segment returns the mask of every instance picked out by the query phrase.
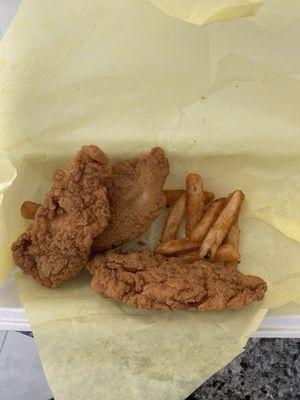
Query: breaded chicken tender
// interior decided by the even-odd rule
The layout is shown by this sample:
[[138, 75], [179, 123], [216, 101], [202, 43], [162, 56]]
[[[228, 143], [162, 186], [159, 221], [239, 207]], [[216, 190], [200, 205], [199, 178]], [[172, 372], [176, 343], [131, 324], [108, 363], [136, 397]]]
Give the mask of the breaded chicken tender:
[[158, 215], [161, 209], [165, 204], [165, 198], [163, 194], [163, 187], [169, 172], [169, 164], [162, 148], [156, 147], [149, 153], [141, 157], [121, 161], [112, 166], [112, 176], [108, 183], [108, 195], [110, 204], [111, 220], [106, 230], [100, 235], [96, 239], [93, 246], [93, 252], [100, 252], [120, 245], [138, 237], [147, 230]]
[[233, 268], [220, 268], [215, 265], [205, 261], [197, 261], [189, 264], [179, 257], [167, 257], [146, 251], [122, 253], [115, 251], [110, 251], [105, 254], [95, 256], [88, 265], [88, 269], [93, 275], [91, 283], [92, 289], [103, 296], [115, 299], [132, 306], [145, 309], [168, 311], [182, 309], [199, 311], [233, 309], [238, 309], [255, 301], [262, 300], [267, 288], [266, 283], [259, 277], [243, 274]]
[[73, 159], [63, 168], [55, 171], [53, 177], [53, 186], [46, 195], [43, 205], [38, 208], [35, 216], [35, 220], [17, 240], [12, 246], [12, 250], [14, 261], [25, 273], [30, 275], [42, 285], [53, 288], [57, 287], [77, 275], [86, 265], [94, 238], [101, 234], [108, 225], [110, 215], [106, 184], [104, 183], [110, 178], [110, 169], [107, 162], [107, 156], [96, 146], [83, 146]]

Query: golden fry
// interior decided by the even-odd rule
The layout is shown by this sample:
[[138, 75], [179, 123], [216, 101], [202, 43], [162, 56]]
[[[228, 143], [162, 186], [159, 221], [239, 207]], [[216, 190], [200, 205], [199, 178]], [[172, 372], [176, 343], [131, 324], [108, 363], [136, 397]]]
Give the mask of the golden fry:
[[181, 221], [183, 217], [185, 212], [186, 202], [186, 195], [187, 194], [183, 193], [176, 202], [171, 209], [167, 217], [163, 230], [160, 242], [164, 243], [176, 238], [178, 231], [180, 227]]
[[20, 210], [21, 214], [23, 218], [28, 219], [34, 219], [37, 210], [40, 206], [40, 204], [30, 201], [26, 201], [21, 205]]
[[219, 247], [222, 243], [226, 236], [229, 230], [236, 220], [238, 218], [239, 212], [245, 196], [241, 191], [237, 190], [230, 195], [224, 208], [210, 229], [203, 241], [200, 248], [200, 258], [209, 259], [214, 259], [214, 258]]
[[200, 175], [191, 173], [186, 176], [186, 225], [185, 232], [187, 237], [190, 237], [193, 230], [199, 221], [202, 217], [204, 212], [204, 197], [202, 179]]
[[233, 262], [238, 263], [240, 259], [240, 256], [239, 251], [229, 244], [224, 244], [219, 247], [213, 260], [215, 262], [221, 262], [219, 261], [226, 262]]
[[192, 263], [199, 260], [199, 251], [193, 251], [191, 252], [187, 252], [189, 253], [179, 255], [180, 259], [187, 263]]
[[204, 201], [205, 205], [209, 204], [214, 199], [215, 195], [213, 192], [204, 191]]
[[[228, 244], [223, 244], [225, 245], [221, 245], [217, 251], [215, 258], [211, 261], [215, 262], [236, 263], [238, 263], [240, 259], [240, 255], [237, 249], [235, 249], [232, 245]], [[182, 260], [188, 263], [192, 263], [199, 260], [199, 251], [192, 251], [187, 253], [179, 255]]]
[[202, 242], [214, 222], [217, 218], [224, 207], [224, 206], [226, 202], [226, 198], [221, 198], [214, 201], [209, 205], [202, 218], [198, 223], [192, 232], [191, 237], [192, 240], [194, 240]]
[[173, 206], [180, 197], [181, 195], [185, 194], [185, 190], [183, 189], [174, 189], [170, 190], [164, 190], [163, 193], [166, 199], [166, 202], [167, 206]]
[[235, 249], [239, 249], [240, 231], [238, 221], [237, 219], [234, 224], [231, 227], [225, 239], [225, 243], [232, 245]]
[[[163, 192], [166, 198], [166, 200], [167, 206], [171, 206], [175, 204], [175, 203], [184, 192], [185, 194], [185, 190], [181, 189], [172, 189], [170, 190], [164, 190]], [[204, 191], [204, 202], [205, 204], [209, 204], [214, 198], [215, 196], [213, 192], [210, 192]]]
[[[235, 249], [232, 245], [228, 244], [223, 244], [225, 245], [221, 245], [217, 251], [215, 258], [211, 261], [215, 262], [236, 263], [238, 263], [240, 259], [240, 255], [237, 249]], [[190, 251], [190, 252], [178, 255], [184, 261], [188, 263], [192, 263], [199, 260], [199, 251]]]
[[[236, 221], [232, 226], [229, 231], [226, 238], [225, 239], [225, 243], [231, 245], [239, 252], [240, 232], [238, 221], [237, 219]], [[239, 260], [238, 261], [234, 261], [225, 263], [225, 265], [226, 267], [237, 268], [237, 267]]]
[[156, 247], [155, 252], [156, 253], [168, 256], [175, 256], [183, 254], [199, 249], [200, 245], [200, 243], [184, 238], [180, 238], [178, 239], [174, 239], [164, 243], [161, 243]]

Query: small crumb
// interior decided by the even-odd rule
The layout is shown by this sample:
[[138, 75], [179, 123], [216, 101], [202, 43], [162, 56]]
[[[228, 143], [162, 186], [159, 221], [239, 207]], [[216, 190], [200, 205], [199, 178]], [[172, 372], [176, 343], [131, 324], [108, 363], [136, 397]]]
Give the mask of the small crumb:
[[136, 242], [138, 243], [137, 244], [140, 246], [145, 246], [146, 244], [144, 241], [140, 240]]
[[204, 100], [206, 99], [206, 97], [202, 96], [201, 95], [201, 99]]

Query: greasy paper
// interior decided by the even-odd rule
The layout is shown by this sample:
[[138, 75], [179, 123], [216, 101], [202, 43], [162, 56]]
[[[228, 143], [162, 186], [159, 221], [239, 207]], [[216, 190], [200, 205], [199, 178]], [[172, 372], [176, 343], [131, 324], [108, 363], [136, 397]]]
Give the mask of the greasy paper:
[[[241, 271], [262, 276], [268, 283], [269, 289], [265, 301], [239, 311], [215, 313], [157, 313], [138, 310], [99, 297], [89, 289], [89, 275], [83, 275], [58, 290], [42, 289], [29, 276], [17, 275], [17, 283], [33, 329], [47, 377], [56, 399], [116, 399], [123, 396], [129, 399], [182, 399], [241, 351], [248, 337], [261, 321], [267, 309], [299, 299], [300, 271], [300, 121], [299, 117], [300, 91], [300, 56], [298, 51], [300, 32], [300, 3], [296, 0], [258, 2], [241, 0], [185, 2], [161, 0], [90, 0], [84, 4], [78, 0], [68, 0], [55, 4], [51, 1], [24, 0], [0, 48], [0, 142], [1, 190], [5, 191], [0, 210], [0, 265], [2, 282], [13, 265], [9, 245], [28, 224], [19, 216], [19, 206], [25, 199], [41, 201], [50, 184], [53, 169], [64, 164], [82, 144], [96, 144], [106, 151], [111, 161], [142, 153], [157, 145], [164, 147], [170, 161], [171, 171], [167, 187], [181, 187], [188, 170], [202, 174], [206, 188], [222, 196], [239, 187], [247, 194], [241, 218]], [[143, 237], [150, 246], [157, 240], [161, 217]]]

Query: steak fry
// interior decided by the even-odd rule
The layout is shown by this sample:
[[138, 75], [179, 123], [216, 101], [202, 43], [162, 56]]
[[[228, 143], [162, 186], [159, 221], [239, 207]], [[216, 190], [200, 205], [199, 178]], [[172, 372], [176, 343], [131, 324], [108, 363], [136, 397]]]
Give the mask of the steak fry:
[[183, 309], [201, 311], [212, 310], [237, 309], [256, 301], [262, 300], [267, 287], [266, 283], [259, 277], [244, 275], [238, 271], [225, 268], [217, 269], [213, 264], [203, 261], [197, 261], [191, 264], [186, 263], [178, 257], [167, 258], [161, 255], [154, 255], [149, 252], [133, 252], [125, 254], [111, 251], [103, 255], [96, 255], [89, 264], [89, 269], [94, 272], [91, 284], [92, 289], [105, 297], [109, 297], [135, 307], [146, 309], [168, 311]]
[[[164, 196], [165, 194], [167, 206], [173, 206], [177, 200], [178, 200], [181, 195], [186, 193], [186, 191], [182, 189], [165, 189], [167, 190], [163, 190]], [[204, 202], [205, 204], [209, 204], [214, 198], [215, 197], [214, 193], [210, 192], [204, 191]]]
[[214, 259], [213, 262], [229, 262], [238, 263], [240, 259], [240, 255], [238, 250], [236, 248], [229, 244], [224, 244], [219, 247], [217, 251]]
[[241, 191], [237, 190], [230, 195], [224, 208], [219, 215], [217, 219], [212, 226], [207, 235], [203, 241], [200, 248], [200, 258], [210, 259], [214, 259], [216, 254], [217, 250], [225, 238], [229, 230], [234, 223], [238, 217], [241, 206], [244, 200], [244, 195]]
[[163, 243], [176, 238], [183, 216], [184, 218], [186, 203], [186, 195], [184, 192], [175, 203], [170, 210], [165, 223], [160, 241]]
[[[161, 243], [155, 248], [155, 253], [167, 256], [186, 256], [183, 258], [187, 260], [189, 259], [195, 261], [200, 259], [199, 251], [195, 253], [195, 250], [199, 249], [201, 242], [197, 242], [187, 238], [178, 238], [167, 242]], [[223, 244], [218, 248], [215, 256], [212, 262], [234, 262], [239, 263], [240, 255], [238, 250], [230, 244]]]
[[[225, 243], [231, 245], [237, 251], [239, 251], [240, 233], [239, 224], [237, 219], [236, 221], [230, 229], [227, 236], [225, 240]], [[237, 268], [238, 262], [240, 261], [231, 261], [233, 262], [229, 262], [225, 263], [225, 267]]]
[[202, 179], [200, 175], [191, 173], [186, 176], [186, 225], [185, 229], [186, 237], [189, 237], [199, 221], [202, 217], [204, 212], [204, 197]]
[[185, 238], [176, 238], [178, 239], [174, 239], [167, 242], [161, 243], [155, 248], [155, 253], [159, 254], [172, 256], [184, 254], [192, 251], [195, 250], [199, 249], [201, 243], [200, 242], [192, 241], [191, 239]]
[[203, 216], [196, 226], [192, 232], [191, 237], [192, 240], [198, 241], [202, 242], [209, 230], [211, 226], [218, 216], [222, 210], [226, 202], [226, 198], [221, 198], [212, 202], [208, 207]]

